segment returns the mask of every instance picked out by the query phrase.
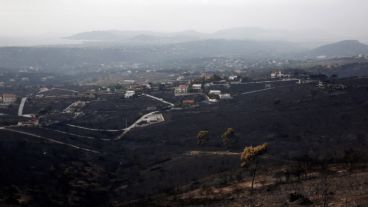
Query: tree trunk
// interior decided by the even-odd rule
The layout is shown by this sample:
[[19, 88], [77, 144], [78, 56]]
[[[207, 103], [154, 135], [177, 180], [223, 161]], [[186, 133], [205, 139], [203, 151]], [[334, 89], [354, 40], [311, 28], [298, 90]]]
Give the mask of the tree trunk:
[[255, 163], [254, 169], [252, 169], [252, 178], [251, 189], [250, 194], [254, 193], [253, 192], [254, 185], [256, 174], [258, 161], [257, 159]]

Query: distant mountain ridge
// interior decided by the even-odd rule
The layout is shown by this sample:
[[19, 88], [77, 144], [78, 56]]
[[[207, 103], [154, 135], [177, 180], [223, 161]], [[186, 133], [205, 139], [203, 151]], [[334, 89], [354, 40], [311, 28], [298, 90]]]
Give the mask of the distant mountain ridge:
[[68, 39], [77, 40], [98, 41], [129, 41], [138, 42], [140, 41], [147, 42], [151, 41], [153, 43], [157, 42], [162, 43], [172, 43], [203, 40], [206, 39], [248, 40], [260, 40], [269, 41], [282, 40], [282, 33], [263, 29], [254, 27], [242, 27], [238, 28], [233, 28], [220, 30], [212, 33], [202, 33], [190, 30], [189, 31], [185, 31], [169, 33], [146, 31], [121, 31], [117, 30], [97, 31], [79, 33], [65, 38]]
[[107, 31], [95, 31], [79, 33], [65, 38], [66, 39], [76, 40], [95, 41], [106, 41], [129, 42], [160, 43], [172, 43], [190, 41], [195, 41], [200, 40], [203, 34], [193, 31], [186, 31], [171, 33], [166, 33], [147, 31], [127, 31], [109, 30]]
[[84, 32], [65, 37], [66, 39], [75, 40], [91, 41], [126, 42], [138, 43], [141, 41], [145, 43], [173, 43], [202, 40], [215, 39], [238, 40], [274, 41], [284, 41], [304, 43], [309, 43], [313, 48], [313, 45], [321, 45], [326, 39], [333, 40], [337, 40], [340, 38], [327, 38], [332, 36], [334, 36], [323, 31], [294, 31], [274, 29], [267, 29], [255, 27], [237, 27], [233, 28], [226, 28], [210, 33], [204, 33], [191, 30], [176, 32], [157, 32], [141, 30], [136, 31], [122, 30], [114, 30], [96, 31]]
[[306, 53], [306, 56], [312, 58], [321, 57], [323, 56], [328, 58], [331, 57], [348, 57], [355, 56], [360, 54], [367, 55], [368, 53], [368, 45], [364, 44], [357, 40], [346, 40], [338, 42], [321, 46], [310, 51]]

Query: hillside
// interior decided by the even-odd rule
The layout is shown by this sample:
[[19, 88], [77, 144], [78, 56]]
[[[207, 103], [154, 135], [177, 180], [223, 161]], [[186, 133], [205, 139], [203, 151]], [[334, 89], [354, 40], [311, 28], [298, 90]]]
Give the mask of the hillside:
[[[120, 133], [92, 131], [72, 128], [64, 123], [109, 129], [116, 124], [124, 125], [122, 116], [133, 117], [128, 120], [135, 120], [134, 115], [157, 102], [143, 97], [126, 100], [116, 96], [89, 97], [89, 103], [82, 110], [87, 116], [42, 127], [23, 127], [1, 128], [0, 136], [5, 138], [0, 140], [0, 166], [3, 170], [0, 177], [0, 206], [71, 206], [75, 207], [84, 206], [239, 206], [252, 203], [263, 204], [255, 206], [282, 206], [284, 202], [296, 203], [293, 194], [316, 206], [320, 206], [325, 191], [329, 194], [328, 203], [333, 204], [345, 202], [352, 206], [366, 206], [367, 184], [366, 175], [367, 145], [368, 101], [367, 90], [368, 82], [366, 78], [336, 80], [337, 85], [344, 84], [347, 89], [317, 88], [316, 83], [298, 84], [292, 81], [277, 81], [272, 83], [273, 88], [255, 93], [245, 93], [259, 89], [264, 89], [265, 83], [232, 84], [229, 88], [223, 86], [220, 90], [232, 93], [234, 99], [214, 104], [200, 103], [199, 107], [180, 110], [162, 110], [165, 122], [143, 128], [139, 127], [130, 131], [122, 140], [110, 140]], [[253, 146], [268, 142], [270, 147], [264, 157], [260, 159], [253, 196], [251, 196], [249, 185], [251, 178], [247, 169], [240, 168], [239, 156], [245, 146]], [[58, 102], [66, 104], [53, 109], [62, 109], [69, 104], [68, 100], [63, 97], [59, 99], [31, 99], [26, 102], [31, 107], [25, 110], [37, 111], [47, 105]], [[226, 146], [221, 135], [229, 127], [235, 130], [234, 141]], [[177, 99], [171, 91], [156, 91], [149, 94], [171, 101]], [[196, 135], [200, 130], [209, 130], [209, 139], [199, 146]], [[72, 145], [96, 151], [91, 153], [70, 146]], [[53, 138], [54, 142], [46, 141], [45, 138]], [[16, 133], [18, 130], [28, 134]], [[56, 144], [56, 140], [65, 144]], [[327, 190], [320, 186], [328, 186]]]
[[[48, 69], [67, 71], [68, 69], [75, 71], [75, 67], [89, 65], [110, 64], [118, 62], [135, 63], [158, 63], [163, 65], [170, 61], [183, 60], [196, 58], [217, 57], [243, 57], [253, 61], [254, 59], [261, 60], [276, 57], [286, 57], [294, 53], [303, 51], [303, 49], [292, 43], [276, 41], [271, 41], [231, 40], [203, 40], [199, 41], [195, 41], [169, 44], [157, 45], [148, 44], [144, 45], [133, 45], [119, 44], [107, 47], [102, 45], [66, 47], [6, 47], [0, 48], [0, 61], [3, 67], [16, 68], [27, 67], [31, 66]], [[141, 41], [149, 41], [156, 38], [149, 36], [136, 36]]]
[[362, 43], [357, 40], [344, 40], [346, 41], [341, 41], [339, 42], [321, 46], [308, 52], [305, 54], [307, 57], [314, 58], [321, 56], [330, 57], [348, 57], [355, 56], [361, 54], [368, 54], [368, 45], [366, 45]]

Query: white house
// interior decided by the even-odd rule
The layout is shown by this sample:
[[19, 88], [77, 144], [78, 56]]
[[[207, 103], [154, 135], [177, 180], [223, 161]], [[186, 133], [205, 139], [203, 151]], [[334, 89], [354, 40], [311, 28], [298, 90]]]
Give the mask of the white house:
[[226, 94], [221, 94], [219, 95], [220, 99], [226, 100], [227, 99], [232, 99], [232, 96], [228, 93], [224, 93]]
[[234, 81], [238, 79], [238, 76], [236, 75], [231, 75], [231, 77], [230, 75], [228, 79], [231, 81]]
[[221, 91], [219, 90], [211, 90], [210, 89], [209, 94], [220, 95], [221, 95]]
[[193, 84], [192, 87], [193, 90], [200, 91], [202, 88], [202, 84]]
[[131, 90], [129, 90], [125, 92], [124, 97], [125, 98], [130, 98], [134, 96], [135, 95], [135, 91]]

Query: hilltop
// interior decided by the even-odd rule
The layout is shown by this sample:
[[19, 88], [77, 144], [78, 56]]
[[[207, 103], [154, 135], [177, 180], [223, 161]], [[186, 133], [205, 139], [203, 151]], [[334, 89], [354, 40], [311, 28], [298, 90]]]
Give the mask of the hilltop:
[[322, 46], [321, 46], [306, 53], [307, 56], [313, 58], [321, 56], [330, 57], [348, 57], [355, 56], [361, 54], [365, 55], [368, 54], [368, 45], [364, 44], [357, 40], [346, 40]]

